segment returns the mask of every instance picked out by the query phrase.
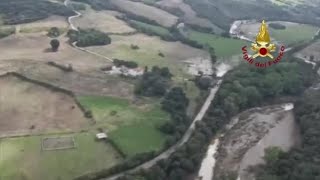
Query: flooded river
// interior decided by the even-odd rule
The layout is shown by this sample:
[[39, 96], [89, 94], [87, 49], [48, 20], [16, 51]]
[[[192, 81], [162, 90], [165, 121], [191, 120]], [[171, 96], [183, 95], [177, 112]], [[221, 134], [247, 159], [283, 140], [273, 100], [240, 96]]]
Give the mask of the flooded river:
[[[221, 145], [226, 151], [232, 151], [233, 155], [224, 157], [219, 159], [224, 163], [218, 165], [225, 169], [229, 169], [237, 168], [233, 170], [238, 171], [239, 175], [237, 180], [245, 179], [246, 180], [254, 180], [253, 174], [247, 173], [246, 169], [252, 165], [256, 165], [263, 162], [264, 151], [266, 147], [275, 146], [281, 147], [285, 151], [289, 150], [290, 148], [299, 144], [300, 140], [299, 131], [294, 118], [292, 110], [295, 106], [291, 103], [276, 106], [269, 107], [256, 108], [246, 113], [247, 120], [243, 119], [239, 120], [242, 113], [235, 117], [233, 119], [227, 127], [226, 136], [222, 135], [212, 141], [208, 148], [207, 153], [201, 164], [200, 171], [199, 169], [197, 180], [212, 180], [216, 172], [214, 172], [216, 166], [218, 162], [217, 152]], [[265, 133], [257, 136], [254, 135], [250, 137], [246, 135], [253, 134], [252, 130], [246, 131], [252, 127], [258, 128], [255, 123], [257, 120], [262, 122], [268, 122], [269, 130], [264, 129]], [[234, 155], [245, 149], [247, 149], [238, 162], [232, 160]], [[251, 143], [247, 144], [248, 141], [254, 141], [254, 139], [258, 139], [257, 143]], [[249, 122], [253, 120], [253, 124]], [[230, 145], [229, 142], [233, 142]]]

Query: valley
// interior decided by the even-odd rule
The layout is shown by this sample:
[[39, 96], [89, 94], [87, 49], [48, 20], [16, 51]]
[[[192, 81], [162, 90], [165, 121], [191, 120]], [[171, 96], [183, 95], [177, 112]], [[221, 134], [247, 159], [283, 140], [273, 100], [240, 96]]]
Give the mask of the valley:
[[[0, 179], [7, 180], [91, 180], [95, 179], [114, 180], [186, 180], [208, 180], [226, 178], [241, 180], [267, 180], [255, 178], [259, 168], [253, 172], [247, 170], [265, 163], [265, 148], [276, 146], [287, 152], [303, 144], [294, 112], [295, 102], [303, 92], [317, 81], [319, 24], [314, 19], [319, 16], [315, 10], [318, 5], [301, 1], [279, 1], [260, 0], [269, 10], [261, 10], [253, 0], [244, 3], [234, 0], [227, 2], [220, 0], [68, 0], [39, 0], [35, 3], [19, 0], [10, 2], [0, 1], [0, 173]], [[250, 41], [255, 41], [261, 21], [266, 15], [272, 41], [294, 50], [276, 67], [269, 70], [255, 70], [243, 63], [241, 47], [250, 45]], [[295, 13], [298, 7], [311, 10], [304, 14]], [[51, 43], [58, 40], [57, 48]], [[98, 138], [105, 133], [106, 138]]]

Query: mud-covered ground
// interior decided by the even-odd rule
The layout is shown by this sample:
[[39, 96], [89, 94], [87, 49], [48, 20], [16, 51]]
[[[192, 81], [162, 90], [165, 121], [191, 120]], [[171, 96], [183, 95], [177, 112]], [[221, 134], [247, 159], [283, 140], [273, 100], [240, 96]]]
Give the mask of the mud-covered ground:
[[233, 173], [238, 174], [238, 179], [247, 180], [254, 180], [253, 175], [248, 171], [248, 167], [256, 165], [264, 162], [263, 159], [265, 147], [277, 146], [286, 151], [300, 142], [299, 131], [294, 120], [293, 111], [292, 113], [293, 104], [289, 104], [287, 105], [280, 105], [268, 106], [260, 108], [256, 108], [245, 111], [233, 119], [237, 122], [220, 140], [221, 144], [218, 150], [217, 159], [217, 163], [214, 172], [214, 179], [220, 179], [224, 175]]

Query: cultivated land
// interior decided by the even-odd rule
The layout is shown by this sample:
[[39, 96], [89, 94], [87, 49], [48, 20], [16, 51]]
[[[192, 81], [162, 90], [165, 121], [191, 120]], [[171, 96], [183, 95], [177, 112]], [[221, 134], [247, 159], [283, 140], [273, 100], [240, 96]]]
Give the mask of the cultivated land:
[[78, 131], [88, 125], [89, 121], [88, 119], [84, 118], [84, 115], [75, 102], [73, 98], [66, 94], [61, 92], [54, 91], [42, 86], [22, 80], [14, 76], [10, 75], [1, 77], [0, 78], [0, 123], [0, 137], [3, 137], [15, 135], [24, 135], [38, 133], [64, 131]]
[[155, 34], [160, 35], [169, 36], [170, 35], [170, 31], [167, 29], [163, 27], [155, 25], [153, 25], [142, 22], [134, 20], [130, 20], [130, 22], [139, 27], [150, 30], [152, 32], [157, 33]]
[[158, 128], [160, 126], [164, 123], [169, 120], [169, 115], [163, 111], [161, 109], [159, 104], [149, 103], [139, 100], [135, 100], [129, 101], [125, 99], [121, 99], [112, 97], [86, 96], [82, 96], [78, 98], [83, 105], [92, 111], [94, 117], [97, 122], [96, 126], [102, 127], [107, 130], [111, 140], [116, 144], [125, 155], [130, 156], [140, 153], [159, 150], [163, 147], [165, 140], [165, 135], [160, 132]]
[[85, 11], [79, 11], [83, 14], [78, 18], [74, 19], [73, 21], [76, 27], [85, 28], [92, 28], [108, 33], [125, 33], [134, 32], [135, 30], [129, 26], [124, 22], [116, 18], [116, 16], [120, 16], [121, 14], [117, 12], [113, 11], [96, 11], [92, 10], [88, 5]]
[[187, 34], [189, 39], [196, 41], [201, 44], [206, 45], [208, 45], [214, 48], [217, 57], [230, 57], [233, 55], [240, 54], [241, 52], [241, 47], [242, 47], [247, 44], [245, 41], [236, 39], [228, 38], [226, 38], [212, 34], [204, 33], [196, 31], [190, 30], [189, 30]]
[[[94, 140], [95, 132], [86, 132], [74, 134], [33, 136], [29, 137], [22, 137], [5, 139], [1, 139], [0, 144], [0, 179], [6, 180], [13, 179], [18, 180], [22, 179], [39, 180], [47, 179], [48, 180], [70, 180], [88, 171], [96, 171], [110, 167], [122, 161], [121, 157], [110, 144], [103, 142], [97, 142]], [[76, 149], [70, 149], [51, 151], [41, 151], [41, 139], [48, 137], [56, 137], [58, 136], [73, 136], [76, 144]]]
[[[269, 26], [269, 30], [271, 38], [281, 43], [283, 43], [288, 46], [300, 42], [304, 42], [309, 41], [313, 38], [314, 34], [318, 31], [318, 27], [308, 25], [289, 22], [275, 21], [271, 21], [273, 22], [267, 22], [268, 24], [271, 23], [278, 23], [286, 26], [286, 29], [282, 30], [277, 30], [270, 27]], [[261, 24], [261, 22], [256, 22], [258, 23], [252, 23], [244, 24], [240, 26], [240, 30], [243, 34], [244, 36], [254, 40], [256, 35], [258, 34], [259, 28]]]
[[196, 25], [202, 27], [211, 28], [215, 31], [213, 32], [219, 33], [223, 30], [213, 24], [207, 19], [198, 17], [196, 12], [187, 4], [182, 0], [160, 0], [162, 1], [158, 1], [156, 4], [166, 8], [174, 9], [178, 9], [182, 11], [184, 13], [181, 18], [188, 24]]
[[127, 12], [133, 14], [144, 17], [148, 19], [153, 20], [165, 27], [170, 27], [177, 23], [178, 17], [175, 16], [167, 12], [162, 10], [155, 7], [146, 5], [140, 2], [134, 2], [127, 0], [110, 0], [110, 4], [111, 3], [116, 6], [122, 10]]

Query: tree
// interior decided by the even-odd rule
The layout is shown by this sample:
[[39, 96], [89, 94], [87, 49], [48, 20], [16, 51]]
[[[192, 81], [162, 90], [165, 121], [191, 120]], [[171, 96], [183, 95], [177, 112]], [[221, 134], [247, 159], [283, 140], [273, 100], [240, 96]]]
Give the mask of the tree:
[[51, 28], [50, 28], [47, 35], [50, 37], [54, 38], [60, 36], [60, 32], [58, 28], [57, 27], [53, 27]]
[[55, 39], [52, 39], [50, 42], [50, 44], [53, 52], [54, 50], [54, 52], [58, 51], [59, 46], [60, 44], [59, 40]]

